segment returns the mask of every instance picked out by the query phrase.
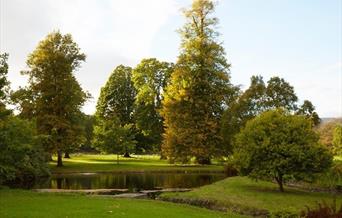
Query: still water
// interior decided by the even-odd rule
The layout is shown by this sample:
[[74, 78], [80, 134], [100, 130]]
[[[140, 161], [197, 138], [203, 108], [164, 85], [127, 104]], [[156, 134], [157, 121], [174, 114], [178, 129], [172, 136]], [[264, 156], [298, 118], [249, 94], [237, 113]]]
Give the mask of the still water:
[[212, 173], [208, 174], [196, 173], [123, 173], [95, 173], [93, 174], [76, 174], [58, 175], [54, 175], [48, 179], [39, 182], [35, 184], [34, 188], [70, 189], [128, 189], [132, 191], [146, 190], [166, 188], [193, 188], [213, 183], [226, 177], [225, 173]]

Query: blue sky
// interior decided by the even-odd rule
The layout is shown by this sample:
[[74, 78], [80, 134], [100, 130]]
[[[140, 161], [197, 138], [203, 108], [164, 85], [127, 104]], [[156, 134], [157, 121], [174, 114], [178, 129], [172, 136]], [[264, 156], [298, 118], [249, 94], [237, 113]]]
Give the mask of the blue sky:
[[[180, 40], [176, 30], [185, 23], [179, 8], [191, 5], [191, 0], [104, 0], [100, 1], [90, 0], [62, 0], [58, 1], [48, 0], [1, 0], [1, 31], [0, 49], [10, 53], [10, 78], [14, 88], [25, 83], [27, 79], [20, 76], [19, 71], [25, 68], [25, 60], [28, 54], [47, 33], [55, 29], [60, 29], [63, 33], [70, 32], [88, 57], [87, 61], [76, 75], [85, 90], [89, 90], [95, 98], [84, 107], [84, 112], [93, 113], [100, 89], [114, 68], [121, 63], [134, 67], [143, 57], [154, 57], [168, 61], [176, 61]], [[231, 77], [234, 84], [239, 84], [246, 88], [252, 75], [262, 75], [266, 80], [273, 76], [281, 76], [293, 85], [301, 101], [308, 99], [312, 101], [321, 117], [333, 117], [342, 116], [342, 0], [219, 0], [215, 14], [220, 21], [218, 30], [221, 34], [220, 38], [226, 50], [228, 61], [232, 64]]]

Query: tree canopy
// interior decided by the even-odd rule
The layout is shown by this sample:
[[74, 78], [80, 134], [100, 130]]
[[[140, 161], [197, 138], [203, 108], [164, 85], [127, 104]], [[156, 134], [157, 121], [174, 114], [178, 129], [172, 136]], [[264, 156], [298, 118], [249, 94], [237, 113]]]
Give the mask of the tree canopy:
[[170, 85], [167, 87], [163, 102], [163, 107], [161, 111], [164, 119], [165, 132], [162, 150], [171, 161], [178, 161], [187, 162], [191, 157], [195, 157], [199, 163], [209, 163], [212, 156], [217, 154], [222, 141], [220, 134], [220, 127], [219, 123], [225, 106], [230, 98], [232, 93], [232, 86], [229, 81], [229, 70], [230, 64], [227, 62], [224, 49], [217, 40], [218, 33], [215, 30], [218, 19], [212, 16], [214, 10], [214, 5], [212, 1], [206, 0], [194, 0], [191, 9], [184, 11], [186, 23], [179, 31], [182, 39], [180, 53], [172, 75]]
[[79, 123], [80, 110], [89, 95], [82, 90], [73, 73], [77, 70], [85, 59], [85, 55], [81, 53], [79, 47], [73, 40], [71, 34], [62, 35], [59, 31], [48, 34], [44, 40], [40, 41], [37, 47], [29, 56], [27, 62], [29, 70], [21, 72], [29, 77], [29, 86], [26, 88], [31, 92], [34, 97], [35, 118], [37, 123], [38, 133], [49, 136], [49, 141], [46, 145], [46, 150], [51, 152], [56, 151], [58, 155], [58, 166], [62, 166], [62, 153], [74, 146], [79, 146], [81, 143], [78, 132], [80, 128]]
[[169, 83], [171, 74], [173, 69], [173, 64], [166, 62], [161, 62], [154, 58], [144, 59], [133, 69], [132, 78], [137, 94], [135, 101], [135, 121], [137, 128], [141, 131], [144, 136], [148, 138], [145, 142], [149, 142], [154, 150], [160, 150], [160, 146], [162, 139], [162, 135], [164, 131], [163, 124], [163, 119], [160, 113], [164, 93], [166, 88]]
[[97, 103], [97, 109], [95, 115], [96, 120], [94, 130], [94, 143], [99, 149], [110, 153], [117, 152], [124, 152], [127, 157], [136, 143], [134, 133], [134, 104], [136, 92], [131, 79], [132, 75], [132, 68], [121, 65], [116, 67], [105, 85], [101, 90], [100, 96]]
[[317, 142], [319, 137], [312, 128], [311, 122], [303, 116], [293, 115], [279, 109], [265, 112], [253, 119], [248, 121], [246, 125], [237, 136], [237, 142], [234, 149], [236, 161], [239, 171], [244, 175], [248, 175], [253, 178], [262, 179], [273, 179], [278, 183], [280, 191], [284, 191], [283, 186], [284, 180], [289, 179], [301, 179], [309, 177], [326, 169], [332, 164], [332, 154], [324, 147]]

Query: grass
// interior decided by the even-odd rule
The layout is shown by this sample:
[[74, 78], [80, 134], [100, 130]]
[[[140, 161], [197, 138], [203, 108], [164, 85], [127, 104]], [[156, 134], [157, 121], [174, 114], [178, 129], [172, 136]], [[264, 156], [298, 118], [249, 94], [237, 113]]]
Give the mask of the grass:
[[[225, 207], [232, 211], [248, 214], [269, 213], [275, 213], [281, 211], [288, 211], [294, 213], [298, 213], [307, 206], [311, 206], [318, 202], [324, 200], [328, 202], [332, 201], [333, 197], [331, 193], [315, 192], [311, 192], [294, 188], [285, 187], [285, 193], [279, 193], [277, 184], [261, 181], [257, 182], [245, 177], [232, 177], [215, 183], [195, 189], [193, 191], [185, 193], [168, 193], [161, 196], [162, 199], [177, 202], [194, 202], [198, 201], [209, 202], [215, 202], [215, 204]], [[338, 205], [342, 203], [342, 196], [338, 194], [337, 199]]]
[[156, 155], [144, 155], [136, 156], [136, 155], [131, 158], [126, 158], [120, 157], [119, 163], [118, 165], [116, 161], [117, 155], [88, 155], [82, 154], [80, 155], [71, 156], [71, 159], [63, 159], [64, 167], [56, 167], [56, 160], [50, 162], [50, 168], [53, 173], [70, 173], [93, 172], [132, 172], [155, 171], [163, 171], [167, 172], [176, 171], [190, 171], [194, 172], [196, 171], [200, 172], [219, 171], [223, 172], [223, 166], [217, 165], [203, 166], [194, 164], [180, 165], [176, 165], [170, 164], [165, 160], [160, 160], [160, 157]]
[[45, 193], [38, 193], [30, 191], [18, 190], [12, 190], [4, 189], [0, 191], [0, 217], [6, 218], [15, 217], [39, 218], [40, 217], [70, 217], [80, 217], [84, 218], [91, 217], [113, 217], [118, 218], [122, 217], [129, 218], [138, 218], [142, 217], [157, 218], [176, 218], [180, 217], [217, 218], [222, 217], [239, 218], [243, 217], [239, 215], [221, 213], [191, 206], [157, 201], [147, 200], [119, 199], [115, 199], [98, 196], [99, 197], [92, 196], [67, 194]]

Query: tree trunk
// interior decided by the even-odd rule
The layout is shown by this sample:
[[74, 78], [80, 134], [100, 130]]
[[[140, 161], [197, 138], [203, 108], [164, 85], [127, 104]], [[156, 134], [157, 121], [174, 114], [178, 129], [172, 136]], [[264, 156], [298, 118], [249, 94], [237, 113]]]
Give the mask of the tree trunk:
[[162, 151], [160, 155], [160, 160], [167, 160], [167, 158], [163, 153]]
[[62, 159], [62, 153], [63, 152], [59, 151], [56, 153], [58, 154], [57, 157], [57, 167], [62, 167], [63, 166]]
[[198, 164], [205, 165], [210, 165], [211, 163], [210, 157], [196, 157], [196, 160]]
[[125, 159], [126, 158], [130, 158], [131, 157], [129, 153], [126, 151], [124, 154]]
[[70, 159], [70, 157], [69, 152], [65, 152], [64, 158], [66, 158]]
[[280, 192], [284, 192], [283, 183], [283, 179], [282, 175], [277, 176], [279, 177], [275, 177], [276, 180], [278, 184]]

